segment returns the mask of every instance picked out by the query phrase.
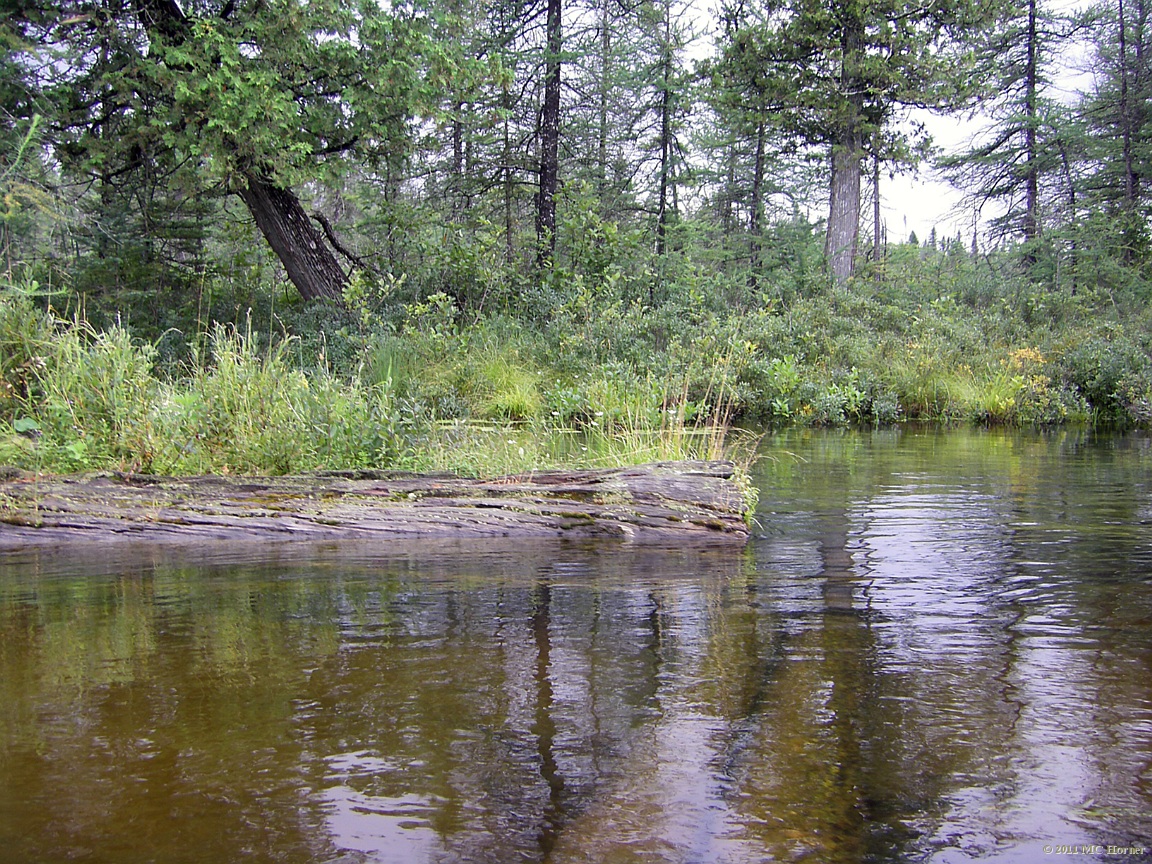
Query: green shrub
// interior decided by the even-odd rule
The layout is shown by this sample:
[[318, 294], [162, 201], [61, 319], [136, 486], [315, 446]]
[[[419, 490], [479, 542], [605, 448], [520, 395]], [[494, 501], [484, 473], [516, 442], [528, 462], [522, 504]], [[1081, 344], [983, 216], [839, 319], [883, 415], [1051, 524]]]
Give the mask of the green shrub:
[[26, 284], [0, 286], [0, 419], [12, 419], [22, 406], [35, 397], [35, 388], [39, 373], [46, 363], [45, 354], [53, 334], [53, 317], [35, 305], [34, 298], [40, 287], [33, 281]]
[[1147, 353], [1127, 338], [1114, 336], [1110, 338], [1095, 337], [1082, 342], [1066, 352], [1060, 360], [1064, 382], [1085, 401], [1095, 420], [1104, 423], [1123, 423], [1142, 418], [1144, 406], [1152, 395], [1152, 362]]

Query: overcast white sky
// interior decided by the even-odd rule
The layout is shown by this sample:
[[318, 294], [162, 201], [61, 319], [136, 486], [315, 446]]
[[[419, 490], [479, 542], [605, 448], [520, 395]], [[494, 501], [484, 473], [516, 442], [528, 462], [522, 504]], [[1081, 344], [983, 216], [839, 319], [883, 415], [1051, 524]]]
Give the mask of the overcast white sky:
[[[884, 175], [881, 179], [881, 214], [891, 242], [904, 241], [913, 230], [921, 241], [925, 240], [934, 227], [941, 238], [960, 234], [966, 245], [971, 242], [974, 226], [974, 213], [965, 205], [963, 193], [941, 179], [927, 165], [916, 171], [910, 171], [891, 179]], [[989, 124], [988, 118], [954, 115], [945, 117], [918, 110], [914, 117], [927, 128], [935, 146], [947, 152], [963, 150]], [[1055, 92], [1071, 104], [1081, 92], [1090, 92], [1094, 83], [1082, 47], [1073, 47], [1057, 61]], [[696, 35], [686, 47], [687, 57], [700, 60], [714, 53], [713, 31], [715, 27], [714, 0], [687, 0], [687, 16]], [[1092, 0], [1042, 0], [1042, 5], [1047, 11], [1065, 13], [1088, 7]], [[813, 206], [811, 218], [823, 218], [827, 212]], [[871, 212], [869, 203], [865, 221], [871, 222]], [[985, 219], [993, 215], [986, 207]]]
[[[917, 172], [909, 173], [891, 180], [883, 177], [881, 181], [881, 203], [882, 217], [886, 223], [890, 242], [905, 240], [913, 230], [922, 242], [935, 226], [939, 236], [954, 236], [959, 232], [966, 244], [971, 241], [974, 217], [970, 208], [964, 208], [963, 193], [936, 177], [930, 168], [926, 167]], [[916, 119], [925, 123], [936, 145], [949, 152], [962, 149], [987, 126], [988, 121], [983, 117], [939, 116], [919, 111]], [[1058, 58], [1053, 93], [1071, 104], [1082, 92], [1090, 92], [1095, 83], [1081, 47], [1070, 47], [1064, 56]], [[1050, 0], [1043, 5], [1050, 11], [1069, 12], [1088, 6], [1087, 0]]]
[[[971, 239], [974, 218], [970, 208], [964, 213], [962, 192], [937, 177], [929, 166], [908, 172], [891, 179], [881, 176], [881, 216], [887, 227], [889, 242], [905, 241], [913, 230], [922, 242], [935, 227], [939, 236], [954, 236], [959, 232], [967, 245]], [[961, 149], [988, 124], [984, 118], [943, 117], [921, 112], [917, 117], [928, 128], [935, 145], [949, 151]]]

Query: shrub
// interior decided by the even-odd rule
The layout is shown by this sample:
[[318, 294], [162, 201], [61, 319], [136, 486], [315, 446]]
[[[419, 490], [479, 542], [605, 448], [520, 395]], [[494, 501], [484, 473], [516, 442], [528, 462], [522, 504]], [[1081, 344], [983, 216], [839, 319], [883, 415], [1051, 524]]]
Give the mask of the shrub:
[[1127, 338], [1122, 337], [1106, 339], [1097, 337], [1086, 340], [1065, 353], [1061, 361], [1064, 382], [1086, 402], [1096, 421], [1106, 423], [1128, 422], [1140, 418], [1144, 411], [1143, 406], [1152, 395], [1152, 362], [1144, 351]]

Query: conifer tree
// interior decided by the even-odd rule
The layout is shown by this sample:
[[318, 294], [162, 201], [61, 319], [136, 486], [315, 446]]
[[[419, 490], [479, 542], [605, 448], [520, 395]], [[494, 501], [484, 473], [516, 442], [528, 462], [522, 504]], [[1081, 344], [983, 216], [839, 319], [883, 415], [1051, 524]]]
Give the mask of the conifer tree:
[[405, 150], [408, 122], [423, 86], [412, 60], [420, 48], [420, 21], [415, 17], [382, 13], [376, 4], [355, 5], [335, 0], [299, 4], [285, 0], [193, 0], [182, 5], [170, 0], [47, 3], [42, 0], [22, 0], [3, 23], [8, 41], [23, 45], [23, 82], [35, 103], [45, 106], [51, 143], [67, 171], [102, 182], [159, 165], [171, 165], [167, 183], [197, 194], [213, 184], [241, 198], [303, 298], [340, 300], [347, 277], [334, 251], [292, 188], [336, 169], [353, 154], [370, 163], [388, 159]]
[[981, 104], [982, 112], [992, 118], [992, 124], [969, 149], [943, 158], [939, 163], [947, 175], [970, 196], [975, 211], [989, 215], [989, 225], [994, 238], [1019, 238], [1024, 262], [1029, 268], [1037, 263], [1040, 245], [1046, 229], [1055, 226], [1058, 212], [1068, 213], [1067, 202], [1075, 202], [1077, 190], [1071, 163], [1077, 159], [1076, 129], [1067, 120], [1059, 102], [1049, 95], [1052, 62], [1072, 44], [1080, 25], [1076, 19], [1050, 12], [1037, 0], [1021, 0], [1013, 6], [982, 49], [988, 79], [995, 81], [994, 96]]
[[1080, 108], [1089, 132], [1089, 155], [1094, 167], [1087, 192], [1096, 208], [1107, 213], [1118, 232], [1119, 256], [1128, 264], [1136, 263], [1152, 254], [1148, 223], [1152, 215], [1152, 49], [1152, 30], [1144, 0], [1114, 0], [1100, 9], [1095, 39], [1095, 67], [1101, 72], [1096, 90], [1082, 101]]
[[747, 14], [747, 23], [729, 35], [756, 69], [757, 88], [762, 91], [765, 104], [773, 106], [773, 134], [801, 144], [826, 148], [830, 166], [829, 211], [825, 248], [833, 280], [843, 282], [853, 273], [859, 233], [863, 161], [874, 141], [885, 140], [898, 144], [896, 155], [909, 159], [915, 142], [894, 130], [903, 108], [924, 106], [945, 111], [967, 104], [982, 86], [974, 76], [972, 45], [996, 10], [992, 5], [971, 0], [947, 0], [928, 4], [891, 0], [856, 0], [846, 3], [829, 0], [768, 0]]

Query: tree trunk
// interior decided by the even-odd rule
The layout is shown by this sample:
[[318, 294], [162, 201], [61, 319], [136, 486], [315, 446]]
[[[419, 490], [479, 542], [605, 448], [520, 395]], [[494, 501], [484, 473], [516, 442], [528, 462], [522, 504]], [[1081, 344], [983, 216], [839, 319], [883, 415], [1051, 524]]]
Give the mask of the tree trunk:
[[670, 180], [670, 162], [672, 154], [671, 127], [671, 89], [672, 53], [670, 31], [670, 10], [666, 10], [662, 65], [661, 124], [660, 140], [661, 152], [660, 159], [656, 254], [663, 257], [666, 250], [666, 228], [668, 221], [668, 196]]
[[668, 93], [666, 88], [662, 98], [661, 115], [661, 152], [660, 161], [656, 235], [656, 253], [659, 257], [666, 253], [666, 229], [668, 218], [669, 167], [670, 153], [668, 110]]
[[1076, 227], [1078, 225], [1076, 180], [1071, 170], [1071, 162], [1069, 158], [1067, 149], [1062, 142], [1060, 146], [1063, 167], [1068, 193], [1068, 214], [1066, 218], [1067, 224], [1074, 227], [1070, 235], [1069, 268], [1071, 274], [1070, 281], [1070, 295], [1075, 296], [1077, 292], [1077, 273], [1079, 260]]
[[861, 197], [862, 163], [864, 152], [862, 129], [865, 83], [861, 80], [860, 67], [866, 60], [864, 53], [864, 23], [857, 14], [853, 14], [845, 7], [847, 15], [841, 35], [842, 65], [840, 72], [841, 86], [847, 97], [848, 116], [844, 118], [833, 142], [829, 216], [826, 238], [825, 253], [835, 285], [842, 285], [853, 275], [858, 244]]
[[[872, 188], [873, 204], [873, 261], [879, 263], [883, 257], [880, 179], [880, 168], [881, 164], [879, 143], [874, 141]], [[880, 280], [881, 272], [877, 267], [876, 272], [876, 279]]]
[[735, 141], [730, 141], [727, 149], [725, 183], [722, 201], [722, 213], [721, 220], [723, 237], [727, 242], [735, 231], [735, 210], [738, 194], [736, 188], [736, 175], [737, 149]]
[[[254, 171], [246, 171], [244, 175], [247, 186], [238, 190], [238, 194], [252, 214], [258, 227], [284, 266], [290, 279], [305, 300], [326, 299], [343, 304], [343, 290], [348, 280], [333, 254], [324, 244], [294, 193], [289, 189], [283, 189], [260, 177]], [[190, 21], [175, 0], [134, 0], [137, 19], [149, 34], [159, 33], [171, 45], [181, 45], [191, 33]]]
[[536, 226], [537, 242], [537, 263], [540, 268], [551, 264], [555, 248], [556, 212], [555, 197], [558, 185], [558, 162], [561, 80], [561, 0], [547, 0], [547, 35], [545, 89], [541, 121], [541, 148]]
[[453, 220], [459, 220], [465, 211], [464, 203], [465, 173], [465, 162], [464, 125], [463, 121], [464, 109], [464, 101], [458, 98], [455, 102], [452, 126], [452, 139], [453, 153], [451, 186], [450, 193], [452, 197], [451, 206]]
[[749, 230], [750, 234], [750, 269], [748, 287], [754, 291], [758, 286], [758, 273], [760, 265], [761, 235], [764, 214], [763, 197], [764, 155], [766, 139], [766, 124], [762, 119], [757, 126], [757, 133]]
[[1127, 47], [1127, 24], [1123, 0], [1118, 0], [1120, 95], [1119, 109], [1122, 140], [1122, 151], [1124, 178], [1122, 235], [1124, 239], [1121, 259], [1126, 263], [1131, 263], [1135, 257], [1136, 238], [1137, 232], [1136, 225], [1139, 218], [1136, 212], [1139, 179], [1135, 166], [1133, 151], [1133, 106], [1129, 89], [1129, 70], [1130, 66]]
[[503, 210], [505, 242], [505, 262], [511, 265], [515, 260], [514, 222], [513, 217], [513, 198], [514, 188], [512, 168], [513, 151], [511, 142], [510, 119], [512, 101], [508, 81], [504, 82], [501, 103], [501, 107], [505, 110], [503, 122], [502, 177]]
[[832, 147], [832, 171], [829, 218], [826, 237], [825, 252], [834, 282], [838, 285], [844, 284], [853, 274], [858, 243], [863, 149], [860, 134], [854, 129], [843, 135], [842, 141]]
[[290, 279], [305, 300], [328, 300], [342, 304], [347, 277], [332, 253], [324, 243], [295, 194], [290, 190], [279, 187], [253, 174], [246, 174], [247, 186], [239, 189], [238, 194], [254, 217], [257, 226], [284, 266]]
[[1123, 0], [1118, 0], [1119, 49], [1120, 81], [1120, 103], [1119, 108], [1122, 138], [1122, 150], [1124, 166], [1124, 201], [1126, 210], [1133, 206], [1136, 195], [1136, 178], [1134, 167], [1132, 148], [1132, 128], [1129, 98], [1129, 65], [1127, 53], [1127, 27]]
[[610, 0], [602, 0], [600, 27], [601, 45], [598, 120], [597, 161], [596, 175], [601, 206], [604, 213], [608, 213], [608, 149], [609, 127], [609, 99], [611, 84], [611, 39]]
[[1037, 158], [1037, 59], [1037, 17], [1036, 0], [1029, 0], [1025, 81], [1025, 210], [1023, 229], [1025, 248], [1024, 260], [1029, 266], [1037, 262], [1036, 242], [1040, 234], [1039, 189], [1039, 170]]

